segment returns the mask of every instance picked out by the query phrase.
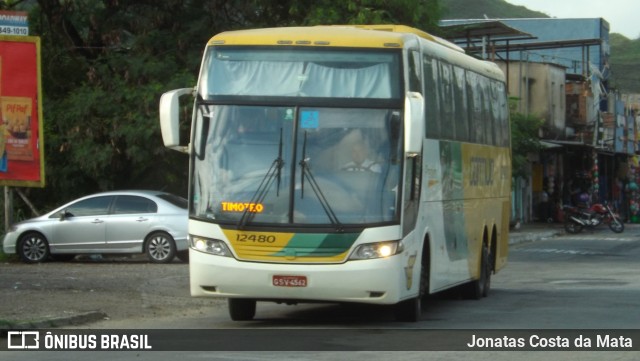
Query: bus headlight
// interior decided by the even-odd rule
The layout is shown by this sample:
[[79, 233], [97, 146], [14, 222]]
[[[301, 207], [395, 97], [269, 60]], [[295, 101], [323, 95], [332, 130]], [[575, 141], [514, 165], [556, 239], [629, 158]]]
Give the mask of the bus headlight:
[[211, 239], [200, 237], [194, 236], [190, 236], [190, 246], [194, 249], [198, 251], [220, 256], [231, 257], [231, 253], [229, 249], [225, 243], [221, 240]]
[[351, 260], [373, 259], [378, 258], [383, 258], [391, 256], [402, 252], [402, 244], [398, 241], [384, 241], [386, 242], [371, 243], [359, 245], [355, 250], [350, 257]]

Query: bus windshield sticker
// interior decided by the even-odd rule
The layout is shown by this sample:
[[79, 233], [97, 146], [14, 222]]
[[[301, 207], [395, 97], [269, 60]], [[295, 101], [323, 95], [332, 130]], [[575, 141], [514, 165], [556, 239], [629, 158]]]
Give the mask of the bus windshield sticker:
[[316, 110], [312, 110], [310, 111], [302, 111], [301, 114], [301, 127], [305, 129], [315, 129], [319, 127], [319, 112]]
[[286, 114], [284, 119], [287, 120], [293, 120], [293, 109], [289, 108], [287, 109], [285, 114]]

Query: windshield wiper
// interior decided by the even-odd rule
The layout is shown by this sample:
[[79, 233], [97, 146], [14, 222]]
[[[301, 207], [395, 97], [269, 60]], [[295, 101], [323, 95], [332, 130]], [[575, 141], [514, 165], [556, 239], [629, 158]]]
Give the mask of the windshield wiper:
[[[268, 193], [269, 190], [274, 181], [277, 180], [277, 187], [276, 194], [279, 198], [279, 194], [281, 182], [281, 171], [284, 165], [284, 161], [282, 157], [283, 149], [283, 130], [281, 127], [280, 131], [280, 135], [278, 152], [278, 156], [274, 161], [260, 183], [260, 184], [256, 191], [251, 198], [250, 203], [253, 204], [258, 204], [262, 203]], [[255, 212], [250, 212], [250, 207], [246, 207], [238, 223], [238, 228], [242, 228], [255, 217]]]
[[302, 159], [299, 163], [301, 167], [301, 199], [304, 199], [304, 183], [305, 177], [309, 182], [311, 186], [322, 207], [332, 224], [336, 226], [338, 230], [341, 224], [322, 191], [311, 171], [309, 165], [309, 159], [306, 155], [307, 133], [305, 130], [304, 136], [302, 154]]

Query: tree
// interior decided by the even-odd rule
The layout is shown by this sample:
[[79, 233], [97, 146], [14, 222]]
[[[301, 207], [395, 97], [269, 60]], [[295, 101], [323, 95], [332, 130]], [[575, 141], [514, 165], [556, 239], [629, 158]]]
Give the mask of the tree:
[[109, 189], [142, 188], [165, 189], [184, 195], [187, 190], [187, 157], [163, 148], [158, 121], [158, 99], [165, 90], [194, 85], [205, 44], [210, 37], [221, 31], [246, 28], [325, 24], [400, 23], [432, 31], [437, 29], [440, 7], [438, 0], [192, 0], [73, 0], [4, 1], [3, 7], [29, 6], [31, 35], [41, 36], [46, 174], [46, 189], [29, 189], [37, 207], [46, 208], [88, 193]]
[[512, 145], [512, 175], [515, 177], [526, 177], [529, 175], [528, 166], [529, 162], [528, 155], [532, 153], [536, 153], [541, 150], [538, 132], [544, 121], [541, 119], [531, 115], [525, 115], [521, 113], [515, 112], [514, 102], [518, 102], [518, 98], [510, 98], [511, 109], [510, 118], [511, 123]]
[[303, 13], [307, 14], [306, 18], [301, 23], [305, 25], [332, 24], [401, 24], [416, 27], [426, 31], [437, 33], [439, 29], [437, 24], [442, 11], [438, 0], [397, 0], [393, 1], [385, 0], [349, 0], [345, 1], [325, 0], [318, 0], [309, 8], [308, 1], [300, 0], [293, 0], [291, 6], [291, 13], [295, 15]]

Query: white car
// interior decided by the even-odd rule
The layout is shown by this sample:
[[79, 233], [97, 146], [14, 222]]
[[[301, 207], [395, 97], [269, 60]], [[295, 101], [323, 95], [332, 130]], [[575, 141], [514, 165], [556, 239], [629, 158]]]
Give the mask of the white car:
[[187, 200], [173, 194], [157, 191], [111, 191], [79, 198], [44, 215], [12, 225], [3, 239], [3, 249], [6, 254], [18, 254], [23, 262], [30, 263], [43, 262], [50, 258], [61, 260], [66, 260], [80, 254], [121, 254], [146, 253], [150, 261], [158, 263], [171, 262], [176, 255], [183, 261], [188, 261], [187, 223], [188, 225]]

